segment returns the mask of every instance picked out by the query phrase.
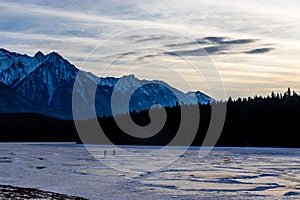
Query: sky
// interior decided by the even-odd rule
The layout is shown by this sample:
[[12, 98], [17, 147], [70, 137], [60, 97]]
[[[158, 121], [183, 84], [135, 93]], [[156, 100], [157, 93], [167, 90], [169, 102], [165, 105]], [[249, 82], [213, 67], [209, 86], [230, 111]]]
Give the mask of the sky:
[[258, 95], [269, 95], [271, 91], [284, 92], [288, 87], [300, 93], [300, 0], [254, 0], [250, 1], [240, 0], [213, 0], [209, 1], [195, 0], [180, 1], [176, 0], [151, 1], [145, 0], [116, 0], [92, 1], [62, 0], [42, 1], [38, 0], [8, 1], [0, 0], [0, 48], [33, 56], [38, 50], [46, 54], [55, 51], [59, 53], [77, 67], [103, 77], [110, 76], [119, 77], [128, 74], [132, 74], [141, 79], [155, 79], [162, 80], [183, 91], [200, 90], [218, 99], [225, 99], [230, 96], [235, 98]]

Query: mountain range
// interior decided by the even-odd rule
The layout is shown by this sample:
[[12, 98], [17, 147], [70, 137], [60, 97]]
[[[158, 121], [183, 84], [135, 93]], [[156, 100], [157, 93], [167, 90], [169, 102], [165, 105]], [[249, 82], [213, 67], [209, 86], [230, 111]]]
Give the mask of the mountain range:
[[[132, 75], [126, 75], [119, 78], [111, 77], [98, 77], [88, 72], [82, 71], [77, 68], [67, 60], [57, 53], [53, 52], [46, 55], [39, 51], [34, 56], [30, 56], [9, 51], [4, 49], [0, 49], [0, 113], [37, 113], [61, 119], [73, 119], [73, 114], [72, 107], [76, 106], [76, 117], [84, 119], [93, 117], [96, 113], [97, 116], [106, 116], [129, 113], [123, 101], [129, 100], [129, 111], [139, 111], [149, 109], [156, 104], [165, 107], [183, 103], [186, 104], [194, 104], [198, 103], [203, 104], [211, 103], [214, 100], [200, 91], [184, 93], [172, 87], [163, 81], [153, 80], [141, 80]], [[110, 109], [113, 101], [114, 110]], [[131, 97], [128, 99], [129, 93]], [[117, 97], [112, 99], [114, 95]]]

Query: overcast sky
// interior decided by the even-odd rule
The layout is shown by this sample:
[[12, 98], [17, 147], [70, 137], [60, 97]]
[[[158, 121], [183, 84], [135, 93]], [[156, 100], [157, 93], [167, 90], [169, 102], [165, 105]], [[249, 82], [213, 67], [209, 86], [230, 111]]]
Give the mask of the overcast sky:
[[262, 0], [242, 1], [234, 0], [190, 1], [168, 0], [164, 1], [130, 0], [78, 1], [74, 0], [66, 1], [62, 0], [42, 1], [38, 0], [8, 1], [0, 1], [0, 47], [12, 51], [32, 55], [39, 50], [46, 54], [55, 51], [59, 53], [80, 69], [94, 73], [101, 76], [121, 76], [125, 74], [135, 74], [138, 78], [155, 79], [161, 79], [184, 91], [193, 90], [201, 90], [211, 95], [215, 98], [224, 98], [224, 94], [219, 93], [220, 85], [215, 83], [222, 81], [227, 96], [267, 95], [272, 91], [283, 92], [289, 87], [300, 93], [300, 0]]

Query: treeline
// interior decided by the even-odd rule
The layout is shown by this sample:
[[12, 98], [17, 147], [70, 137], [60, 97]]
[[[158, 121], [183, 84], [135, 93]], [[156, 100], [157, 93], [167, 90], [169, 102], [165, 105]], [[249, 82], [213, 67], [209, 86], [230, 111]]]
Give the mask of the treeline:
[[300, 96], [296, 92], [292, 92], [288, 87], [288, 91], [283, 94], [275, 94], [273, 91], [270, 96], [264, 97], [245, 98], [243, 99], [239, 98], [236, 100], [229, 99], [227, 103], [227, 115], [225, 125], [220, 138], [218, 144], [222, 146], [254, 146], [277, 147], [300, 147], [300, 131], [299, 127], [300, 119]]
[[73, 120], [62, 120], [34, 113], [0, 113], [0, 142], [73, 142], [78, 140], [76, 131]]
[[[239, 98], [234, 100], [230, 98], [225, 102], [217, 102], [214, 106], [225, 104], [227, 105], [226, 117], [223, 130], [216, 146], [243, 146], [266, 147], [300, 147], [300, 128], [298, 124], [300, 123], [300, 96], [289, 89], [285, 94], [276, 94], [272, 92], [268, 97], [259, 97]], [[199, 128], [192, 145], [201, 146], [207, 132], [210, 122], [212, 105], [177, 105], [177, 106], [165, 108], [167, 116], [166, 122], [161, 130], [153, 136], [148, 138], [138, 138], [127, 134], [117, 125], [114, 118], [110, 116], [76, 122], [82, 127], [87, 127], [79, 133], [86, 136], [83, 142], [92, 143], [104, 144], [104, 141], [94, 135], [96, 130], [95, 124], [99, 123], [107, 138], [115, 144], [124, 145], [167, 145], [176, 135], [181, 122], [181, 112], [190, 112], [188, 110], [199, 109], [200, 115]], [[81, 142], [74, 124], [73, 120], [60, 120], [36, 114], [22, 114], [0, 114], [0, 127], [1, 125], [0, 141], [4, 142], [9, 141], [59, 141], [63, 142], [72, 141]], [[130, 115], [136, 124], [141, 126], [145, 126], [151, 122], [149, 116], [149, 110], [138, 112], [131, 112]], [[187, 145], [184, 139], [172, 145]], [[186, 138], [191, 137], [188, 127], [185, 134]], [[156, 108], [150, 112], [160, 112], [162, 108]], [[127, 117], [126, 115], [115, 116], [120, 119]]]

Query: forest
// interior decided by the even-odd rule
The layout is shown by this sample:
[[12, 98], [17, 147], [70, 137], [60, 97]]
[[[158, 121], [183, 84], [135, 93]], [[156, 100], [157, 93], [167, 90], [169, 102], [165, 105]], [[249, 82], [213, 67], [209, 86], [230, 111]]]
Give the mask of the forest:
[[[300, 120], [300, 95], [289, 89], [283, 94], [276, 94], [273, 92], [269, 95], [265, 97], [260, 96], [232, 99], [231, 97], [226, 101], [213, 102], [217, 105], [226, 104], [226, 117], [223, 129], [220, 138], [218, 139], [217, 146], [263, 147], [300, 147], [300, 132], [298, 132]], [[2, 113], [0, 116], [0, 142], [73, 142], [82, 143], [77, 131], [73, 120], [65, 120], [57, 119], [33, 113]], [[167, 145], [175, 136], [178, 130], [180, 123], [181, 113], [183, 109], [189, 110], [194, 107], [199, 108], [200, 115], [199, 126], [196, 137], [193, 141], [192, 145], [197, 146], [201, 146], [210, 122], [212, 105], [177, 105], [173, 107], [161, 108], [157, 107], [151, 112], [157, 112], [161, 109], [165, 109], [167, 114], [166, 122], [161, 130], [154, 136], [147, 138], [138, 138], [127, 134], [119, 128], [112, 116], [103, 116], [96, 119], [83, 120], [75, 122], [85, 127], [93, 127], [94, 123], [99, 123], [107, 138], [113, 143], [119, 145]], [[150, 123], [149, 110], [145, 110], [139, 112], [131, 111], [130, 116], [137, 125], [144, 126]], [[90, 143], [104, 144], [107, 142], [100, 140], [90, 139], [83, 142]], [[175, 145], [187, 145], [183, 142], [174, 144]], [[124, 115], [114, 116], [120, 118], [129, 116]], [[90, 135], [89, 131], [83, 134]]]

